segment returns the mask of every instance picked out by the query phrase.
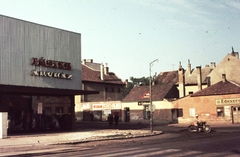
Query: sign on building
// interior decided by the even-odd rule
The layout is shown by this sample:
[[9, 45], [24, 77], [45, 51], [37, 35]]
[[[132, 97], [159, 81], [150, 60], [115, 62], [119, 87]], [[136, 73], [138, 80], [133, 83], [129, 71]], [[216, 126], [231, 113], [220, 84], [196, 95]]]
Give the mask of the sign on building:
[[216, 104], [216, 106], [223, 105], [231, 105], [240, 104], [240, 98], [234, 98], [232, 99], [219, 99], [215, 100]]

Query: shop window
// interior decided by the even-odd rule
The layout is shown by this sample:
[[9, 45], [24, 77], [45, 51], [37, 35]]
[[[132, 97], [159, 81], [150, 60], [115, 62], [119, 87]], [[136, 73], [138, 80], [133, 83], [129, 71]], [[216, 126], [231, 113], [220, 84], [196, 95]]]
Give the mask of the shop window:
[[150, 119], [150, 115], [149, 106], [144, 106], [143, 113], [143, 118], [146, 119]]
[[65, 112], [63, 112], [63, 107], [56, 107], [56, 115], [61, 115]]
[[222, 107], [217, 107], [217, 116], [220, 117], [224, 117], [224, 108]]

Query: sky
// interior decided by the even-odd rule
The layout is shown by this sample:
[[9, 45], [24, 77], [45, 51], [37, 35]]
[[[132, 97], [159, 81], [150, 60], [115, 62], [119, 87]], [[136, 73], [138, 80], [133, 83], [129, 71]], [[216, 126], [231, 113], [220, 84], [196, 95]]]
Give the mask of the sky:
[[[186, 70], [189, 59], [192, 67], [200, 66], [204, 67], [212, 62], [218, 63], [229, 53], [231, 53], [233, 47], [235, 52], [240, 52], [240, 0], [0, 0], [0, 14], [40, 24], [80, 33], [81, 35], [82, 54], [81, 59], [92, 59], [96, 63], [107, 63], [110, 72], [114, 72], [122, 81], [131, 77], [145, 77], [167, 71], [177, 70], [180, 63]], [[150, 63], [154, 61], [150, 69]]]

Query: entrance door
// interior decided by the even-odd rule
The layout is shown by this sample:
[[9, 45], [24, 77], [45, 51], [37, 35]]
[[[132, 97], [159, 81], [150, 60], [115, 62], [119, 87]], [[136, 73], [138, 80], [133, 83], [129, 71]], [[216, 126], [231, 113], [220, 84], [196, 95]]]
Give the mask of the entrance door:
[[233, 118], [233, 123], [240, 123], [240, 106], [236, 106], [238, 107], [234, 107], [232, 108]]
[[130, 108], [126, 107], [124, 109], [124, 122], [130, 122]]

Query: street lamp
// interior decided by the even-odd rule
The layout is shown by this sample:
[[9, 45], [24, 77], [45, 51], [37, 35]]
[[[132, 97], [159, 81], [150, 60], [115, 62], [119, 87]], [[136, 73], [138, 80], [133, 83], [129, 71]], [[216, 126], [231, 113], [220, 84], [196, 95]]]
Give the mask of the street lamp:
[[153, 113], [152, 98], [152, 82], [151, 71], [151, 67], [152, 67], [154, 62], [158, 61], [158, 59], [156, 59], [150, 63], [149, 66], [150, 77], [149, 82], [149, 86], [150, 92], [149, 90], [150, 100], [149, 108], [150, 110], [150, 131], [153, 132]]

